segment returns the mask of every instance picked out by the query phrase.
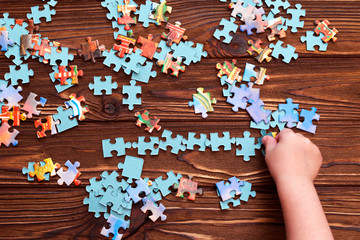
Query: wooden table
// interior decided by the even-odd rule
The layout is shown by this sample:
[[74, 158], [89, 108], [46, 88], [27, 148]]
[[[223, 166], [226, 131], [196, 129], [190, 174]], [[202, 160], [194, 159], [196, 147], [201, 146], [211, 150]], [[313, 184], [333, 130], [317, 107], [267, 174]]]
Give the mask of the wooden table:
[[[305, 27], [295, 34], [289, 31], [285, 42], [295, 46], [300, 58], [288, 64], [274, 58], [270, 63], [259, 64], [246, 53], [248, 39], [260, 38], [267, 43], [266, 34], [246, 35], [238, 30], [230, 45], [221, 43], [212, 37], [221, 19], [231, 16], [226, 4], [218, 1], [193, 0], [187, 1], [168, 0], [168, 5], [172, 6], [171, 22], [180, 21], [187, 30], [188, 40], [204, 44], [209, 56], [199, 63], [190, 65], [178, 78], [160, 73], [159, 67], [154, 66], [159, 75], [147, 84], [142, 84], [142, 104], [134, 110], [147, 110], [161, 119], [161, 127], [185, 136], [189, 131], [204, 133], [230, 131], [231, 136], [240, 137], [245, 129], [259, 138], [259, 131], [249, 128], [250, 118], [245, 111], [233, 112], [222, 95], [222, 88], [217, 77], [216, 63], [225, 60], [237, 59], [239, 68], [244, 68], [246, 62], [266, 67], [272, 78], [261, 87], [261, 97], [269, 108], [273, 110], [287, 98], [292, 98], [303, 109], [317, 108], [321, 116], [315, 136], [301, 131], [320, 147], [324, 161], [315, 183], [335, 239], [360, 239], [360, 147], [359, 142], [360, 64], [359, 24], [360, 10], [360, 1], [298, 1], [306, 10]], [[41, 117], [56, 113], [56, 108], [64, 103], [71, 92], [84, 96], [91, 111], [77, 127], [57, 135], [38, 140], [32, 119], [20, 124], [17, 147], [1, 147], [0, 190], [0, 239], [101, 239], [100, 230], [107, 222], [102, 218], [96, 219], [82, 203], [87, 194], [85, 187], [91, 177], [99, 177], [102, 171], [116, 170], [118, 161], [123, 161], [125, 157], [102, 158], [101, 139], [124, 137], [126, 141], [136, 142], [138, 136], [161, 136], [161, 132], [148, 133], [134, 125], [134, 113], [121, 104], [122, 99], [121, 88], [114, 90], [111, 96], [95, 96], [88, 88], [88, 83], [93, 81], [93, 76], [111, 75], [119, 85], [128, 85], [130, 78], [121, 71], [117, 73], [102, 64], [101, 58], [95, 65], [76, 56], [73, 63], [85, 72], [78, 86], [58, 94], [49, 78], [51, 67], [34, 60], [27, 61], [35, 73], [30, 84], [24, 85], [22, 93], [24, 97], [33, 92], [48, 99], [46, 106], [42, 109]], [[244, 162], [241, 157], [236, 157], [234, 144], [232, 150], [215, 152], [184, 151], [177, 155], [162, 151], [156, 156], [144, 156], [145, 161], [142, 176], [153, 178], [165, 176], [169, 170], [186, 175], [193, 175], [205, 192], [193, 202], [175, 197], [175, 191], [161, 201], [166, 207], [167, 221], [152, 223], [135, 205], [131, 220], [131, 226], [124, 236], [130, 235], [129, 239], [285, 239], [285, 233], [281, 210], [275, 186], [260, 152], [249, 162]], [[114, 43], [111, 22], [105, 18], [107, 10], [101, 7], [99, 0], [61, 0], [55, 8], [56, 14], [49, 23], [41, 23], [40, 30], [41, 36], [61, 42], [62, 46], [69, 47], [74, 54], [86, 37], [91, 36], [110, 49]], [[20, 170], [30, 161], [37, 162], [49, 157], [62, 164], [68, 160], [81, 162], [81, 186], [57, 186], [57, 177], [51, 178], [50, 182], [28, 182]], [[251, 183], [258, 196], [233, 209], [225, 211], [220, 210], [219, 199], [215, 191], [215, 183], [236, 176]], [[299, 39], [306, 31], [314, 29], [314, 20], [327, 18], [339, 31], [337, 43], [329, 43], [327, 52], [308, 52]], [[186, 105], [198, 87], [203, 87], [218, 100], [214, 111], [204, 120]], [[40, 4], [40, 1], [11, 1], [0, 0], [1, 12], [9, 12], [11, 17], [25, 18], [31, 6]], [[136, 37], [152, 33], [158, 42], [165, 26], [144, 28], [140, 24], [133, 28]], [[1, 54], [0, 74], [5, 74], [12, 62]], [[137, 157], [137, 151], [132, 149], [126, 153]], [[297, 2], [291, 0], [292, 7]]]

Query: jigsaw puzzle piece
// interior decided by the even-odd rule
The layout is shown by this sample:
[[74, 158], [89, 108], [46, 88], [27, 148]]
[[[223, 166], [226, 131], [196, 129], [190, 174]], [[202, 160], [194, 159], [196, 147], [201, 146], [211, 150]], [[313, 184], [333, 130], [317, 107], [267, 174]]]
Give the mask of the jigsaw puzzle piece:
[[279, 122], [284, 122], [286, 123], [286, 127], [291, 128], [297, 125], [294, 124], [298, 122], [299, 122], [299, 115], [296, 109], [300, 108], [299, 107], [299, 104], [293, 104], [293, 100], [291, 98], [287, 98], [289, 99], [286, 99], [286, 104], [279, 104], [278, 108], [280, 112], [281, 111], [285, 111], [285, 115], [279, 114]]
[[45, 117], [46, 122], [43, 122], [42, 119], [37, 119], [39, 120], [34, 121], [35, 128], [41, 127], [42, 129], [41, 131], [37, 131], [37, 136], [38, 138], [42, 138], [47, 136], [45, 132], [47, 131], [51, 131], [51, 135], [57, 134], [57, 132], [56, 125], [60, 123], [60, 121], [59, 120], [55, 121], [53, 120], [53, 116], [51, 115]]
[[293, 59], [297, 59], [298, 58], [298, 54], [294, 52], [297, 49], [289, 44], [288, 43], [286, 48], [282, 47], [283, 42], [279, 40], [278, 40], [275, 46], [272, 42], [269, 46], [271, 48], [273, 48], [272, 55], [273, 57], [278, 58], [279, 58], [279, 54], [283, 56], [283, 62], [288, 63]]
[[[286, 34], [287, 26], [284, 26], [286, 19], [285, 19], [281, 17], [274, 18], [272, 14], [270, 12], [267, 18], [268, 22], [266, 29], [270, 29], [271, 31], [271, 32], [268, 36], [267, 34], [267, 38], [269, 41], [273, 41], [277, 38], [274, 37], [278, 34], [279, 38], [285, 38], [286, 36]], [[264, 20], [264, 17], [263, 18]]]
[[102, 53], [105, 58], [103, 62], [104, 65], [108, 67], [111, 67], [111, 65], [115, 65], [116, 66], [112, 69], [116, 72], [119, 72], [124, 62], [125, 58], [119, 58], [117, 55], [117, 51], [116, 51], [113, 49], [111, 49], [110, 52], [106, 51], [105, 51]]
[[271, 8], [271, 10], [275, 16], [277, 14], [281, 11], [279, 9], [281, 6], [284, 10], [288, 8], [289, 6], [290, 8], [290, 2], [289, 4], [288, 0], [265, 0], [266, 5], [270, 8], [272, 5], [273, 7], [274, 8]]
[[8, 51], [8, 46], [12, 46], [14, 45], [14, 41], [8, 37], [9, 33], [8, 31], [1, 31], [0, 40], [1, 51]]
[[130, 85], [123, 85], [122, 93], [128, 95], [128, 98], [123, 98], [122, 100], [122, 104], [127, 105], [129, 110], [133, 110], [134, 109], [134, 105], [141, 105], [141, 98], [138, 98], [137, 95], [142, 93], [142, 89], [141, 86], [136, 86], [136, 82], [135, 80], [131, 80], [130, 83]]
[[145, 193], [145, 197], [146, 196], [150, 193], [150, 188], [149, 190], [148, 184], [141, 179], [135, 180], [136, 186], [134, 189], [132, 186], [129, 186], [126, 190], [126, 192], [130, 195], [125, 197], [125, 201], [129, 201], [128, 202], [131, 200], [135, 203], [136, 203], [143, 199], [139, 196], [141, 193]]
[[124, 59], [123, 63], [122, 63], [125, 74], [130, 75], [132, 71], [133, 72], [139, 73], [141, 66], [141, 65], [145, 63], [146, 59], [145, 57], [141, 56], [142, 51], [139, 49], [136, 50], [136, 51], [129, 55], [125, 55]]
[[223, 89], [222, 92], [224, 97], [232, 97], [233, 94], [230, 92], [233, 86], [235, 86], [236, 82], [234, 80], [233, 84], [229, 84], [227, 81], [228, 76], [222, 76], [220, 80], [220, 84], [223, 86], [227, 86], [227, 89]]
[[148, 83], [150, 78], [150, 77], [154, 78], [157, 76], [157, 72], [155, 71], [151, 71], [152, 69], [153, 63], [148, 61], [147, 61], [145, 65], [143, 66], [139, 66], [139, 70], [140, 69], [138, 73], [134, 72], [132, 74], [131, 79], [134, 80], [139, 81], [144, 83]]
[[250, 132], [246, 131], [243, 134], [244, 137], [242, 138], [236, 138], [236, 146], [241, 145], [241, 149], [240, 151], [237, 147], [236, 152], [236, 156], [243, 156], [244, 161], [248, 161], [250, 160], [250, 156], [255, 156], [255, 149], [259, 149], [260, 147], [256, 144], [255, 143], [255, 139], [254, 137], [250, 137]]
[[48, 100], [42, 97], [41, 96], [39, 101], [35, 100], [37, 96], [37, 94], [30, 92], [26, 101], [23, 106], [22, 110], [28, 112], [27, 117], [28, 118], [32, 118], [33, 115], [39, 116], [41, 112], [40, 110], [37, 110], [37, 105], [41, 105], [43, 108], [47, 101]]
[[168, 130], [164, 129], [164, 130], [161, 137], [166, 139], [165, 141], [161, 140], [159, 146], [159, 148], [165, 151], [166, 151], [168, 146], [172, 146], [171, 153], [176, 154], [181, 150], [181, 151], [185, 151], [186, 150], [186, 146], [182, 144], [182, 142], [183, 136], [179, 135], [173, 138], [172, 136], [172, 132]]
[[223, 181], [221, 181], [217, 183], [216, 184], [217, 189], [222, 201], [226, 201], [232, 198], [233, 196], [234, 195], [230, 195], [234, 192], [236, 196], [237, 195], [241, 194], [242, 192], [240, 189], [240, 187], [244, 185], [244, 181], [241, 181], [234, 176], [234, 177], [229, 178], [228, 181], [230, 183], [226, 183]]
[[214, 110], [212, 104], [216, 104], [216, 102], [217, 102], [215, 98], [211, 99], [211, 94], [208, 92], [204, 93], [204, 88], [197, 88], [197, 93], [195, 94], [193, 94], [193, 101], [191, 101], [188, 103], [189, 107], [190, 107], [194, 106], [195, 112], [196, 113], [201, 113], [203, 118], [205, 118], [208, 116], [207, 112], [213, 112]]
[[270, 128], [270, 124], [271, 116], [269, 115], [267, 119], [267, 121], [270, 121], [267, 124], [263, 121], [262, 121], [257, 124], [255, 122], [251, 121], [250, 124], [250, 128], [258, 129], [262, 129], [267, 130]]
[[196, 138], [195, 135], [197, 134], [193, 132], [189, 132], [188, 134], [188, 138], [187, 139], [183, 138], [182, 143], [187, 146], [185, 147], [189, 150], [194, 150], [194, 145], [195, 145], [199, 146], [198, 151], [205, 151], [206, 147], [206, 145], [205, 143], [207, 139], [207, 134], [200, 134], [200, 138]]
[[107, 212], [107, 207], [101, 204], [100, 205], [101, 196], [96, 196], [95, 192], [94, 191], [90, 191], [89, 193], [89, 197], [88, 198], [84, 198], [83, 203], [85, 205], [89, 205], [88, 210], [88, 212], [93, 212], [95, 217], [95, 218], [99, 218], [101, 215], [101, 213], [103, 213]]
[[245, 109], [246, 108], [248, 99], [250, 99], [251, 93], [245, 84], [241, 84], [239, 88], [235, 85], [231, 87], [230, 92], [231, 94], [232, 92], [233, 96], [228, 96], [227, 99], [227, 103], [229, 103], [233, 105], [232, 109], [234, 112], [238, 112], [240, 108], [241, 109]]
[[292, 18], [290, 19], [286, 19], [286, 26], [291, 27], [291, 32], [295, 33], [297, 32], [297, 28], [303, 28], [304, 26], [304, 21], [300, 21], [300, 17], [303, 16], [304, 18], [306, 14], [306, 10], [305, 9], [301, 9], [302, 5], [301, 4], [297, 4], [295, 5], [296, 9], [287, 9], [287, 14], [291, 14], [292, 16]]
[[[229, 199], [225, 201], [220, 201], [220, 206], [222, 210], [228, 209], [230, 208], [229, 203], [232, 203], [232, 206], [235, 207], [240, 205], [241, 203], [240, 204], [240, 199], [238, 198], [239, 199], [234, 199], [235, 195], [235, 192], [231, 192], [230, 194], [232, 198]], [[217, 191], [218, 196], [220, 196], [219, 192]]]
[[142, 45], [140, 49], [141, 49], [141, 56], [143, 56], [151, 60], [152, 60], [155, 53], [157, 49], [158, 45], [159, 44], [153, 41], [153, 36], [152, 34], [148, 34], [148, 38], [146, 38], [139, 36], [137, 43], [139, 43]]
[[198, 182], [192, 181], [190, 176], [189, 175], [189, 179], [183, 177], [181, 178], [178, 186], [178, 190], [176, 196], [177, 197], [185, 198], [184, 197], [184, 193], [189, 193], [188, 197], [188, 201], [189, 200], [195, 201], [196, 194], [200, 194], [201, 195], [203, 194], [203, 190], [202, 189], [198, 189]]
[[324, 34], [322, 33], [319, 34], [319, 36], [314, 35], [314, 32], [312, 31], [307, 31], [306, 34], [306, 36], [301, 36], [301, 42], [305, 42], [306, 40], [306, 49], [309, 51], [315, 51], [314, 45], [319, 47], [319, 51], [326, 51], [327, 49], [328, 43], [324, 42], [323, 42], [322, 38], [324, 37]]
[[162, 49], [161, 50], [160, 52], [155, 52], [154, 56], [152, 57], [160, 61], [161, 60], [165, 60], [166, 57], [168, 53], [170, 53], [172, 50], [172, 48], [168, 46], [167, 46], [165, 41], [161, 40], [159, 44], [158, 43], [158, 48]]
[[127, 54], [131, 54], [133, 50], [133, 48], [130, 48], [130, 45], [135, 45], [136, 41], [137, 40], [123, 35], [118, 35], [116, 39], [114, 39], [121, 42], [121, 44], [117, 44], [115, 43], [113, 47], [114, 50], [118, 51], [118, 53], [117, 55], [121, 58], [122, 58]]
[[270, 76], [268, 75], [266, 75], [266, 68], [260, 67], [259, 71], [255, 71], [254, 69], [256, 66], [252, 64], [248, 63], [246, 63], [244, 74], [242, 80], [248, 82], [252, 81], [251, 80], [251, 78], [255, 78], [255, 84], [259, 85], [263, 85], [264, 81], [266, 80], [270, 80]]
[[127, 182], [130, 183], [134, 182], [132, 181], [141, 178], [141, 175], [144, 161], [142, 158], [138, 158], [131, 156], [126, 155], [125, 159], [124, 163], [119, 162], [118, 167], [120, 169], [122, 169], [122, 176], [126, 177], [128, 178]]
[[168, 189], [175, 184], [175, 185], [179, 185], [179, 181], [182, 176], [179, 172], [176, 176], [173, 172], [174, 171], [169, 171], [167, 174], [167, 179], [163, 180], [163, 177], [161, 176], [155, 179], [155, 182], [157, 185], [158, 190], [160, 191], [163, 197], [164, 197], [171, 193], [172, 192]]
[[253, 34], [252, 29], [256, 29], [256, 33], [261, 33], [265, 31], [264, 29], [267, 27], [268, 23], [268, 21], [267, 20], [263, 20], [262, 15], [266, 14], [262, 7], [258, 9], [255, 9], [253, 12], [255, 16], [255, 19], [253, 20], [252, 16], [248, 16], [245, 20], [245, 24], [240, 26], [240, 30], [243, 31], [247, 30], [247, 35], [251, 35]]
[[63, 185], [64, 182], [67, 186], [71, 185], [72, 181], [77, 187], [81, 182], [81, 181], [77, 179], [81, 174], [77, 169], [79, 166], [80, 168], [80, 164], [77, 160], [73, 165], [68, 159], [65, 164], [66, 167], [67, 165], [67, 171], [64, 171], [63, 167], [62, 167], [56, 172], [59, 177], [60, 177], [57, 182], [59, 186], [60, 185]]
[[94, 83], [89, 83], [89, 85], [88, 85], [90, 90], [94, 90], [94, 95], [98, 96], [99, 95], [104, 95], [102, 91], [106, 92], [105, 93], [105, 95], [111, 95], [112, 93], [113, 88], [114, 90], [118, 88], [118, 86], [117, 82], [112, 82], [112, 76], [105, 76], [105, 80], [103, 81], [101, 80], [101, 76], [94, 76]]
[[20, 54], [20, 46], [16, 44], [12, 45], [14, 46], [10, 46], [5, 54], [6, 57], [9, 58], [12, 56], [14, 56], [14, 59], [12, 60], [14, 64], [19, 65], [23, 62], [23, 59], [26, 59], [31, 56], [30, 55], [28, 52], [27, 55], [23, 57]]
[[223, 27], [223, 29], [222, 30], [216, 29], [213, 35], [216, 39], [220, 40], [220, 37], [224, 37], [223, 43], [230, 43], [233, 37], [230, 34], [230, 32], [236, 33], [236, 31], [238, 27], [239, 26], [234, 23], [236, 19], [231, 17], [230, 20], [225, 19], [223, 18], [220, 23]]
[[51, 53], [46, 53], [45, 52], [44, 59], [50, 60], [50, 65], [57, 65], [56, 61], [60, 61], [60, 66], [69, 66], [68, 61], [72, 61], [74, 59], [74, 55], [73, 54], [69, 54], [68, 51], [69, 49], [66, 47], [62, 47], [60, 52], [59, 50], [58, 52], [58, 47], [51, 47]]
[[81, 121], [85, 120], [85, 114], [89, 112], [89, 109], [87, 105], [84, 106], [84, 108], [81, 104], [83, 101], [85, 104], [85, 98], [82, 96], [76, 97], [76, 93], [75, 95], [74, 93], [69, 95], [70, 100], [65, 102], [66, 109], [67, 108], [72, 108], [74, 113], [74, 115], [69, 117], [74, 117], [78, 116], [79, 121]]
[[320, 115], [316, 113], [317, 109], [314, 107], [312, 107], [311, 111], [304, 109], [301, 110], [300, 117], [301, 117], [305, 118], [303, 122], [298, 122], [297, 127], [297, 128], [310, 133], [315, 134], [317, 126], [313, 124], [313, 120], [319, 121], [320, 117]]
[[122, 156], [126, 154], [126, 149], [131, 148], [131, 144], [130, 142], [126, 142], [125, 144], [124, 138], [120, 137], [115, 139], [115, 143], [113, 145], [110, 141], [112, 140], [110, 139], [106, 139], [102, 140], [103, 156], [104, 158], [113, 157], [112, 151], [116, 151], [117, 153], [116, 157], [117, 156]]
[[243, 181], [243, 185], [241, 186], [240, 187], [241, 194], [240, 196], [240, 200], [243, 201], [247, 202], [250, 196], [253, 197], [257, 196], [255, 191], [251, 191], [252, 185], [252, 184], [246, 181]]
[[[105, 46], [99, 44], [98, 40], [94, 40], [93, 42], [91, 37], [88, 37], [84, 40], [86, 40], [86, 43], [82, 43], [80, 46], [81, 48], [82, 49], [78, 50], [78, 54], [81, 58], [81, 55], [84, 59], [84, 61], [88, 61], [90, 60], [94, 63], [96, 63], [96, 58], [99, 58], [103, 56], [103, 51], [108, 52], [106, 51], [105, 50]], [[66, 63], [65, 67], [67, 65]]]
[[150, 155], [158, 155], [159, 151], [159, 148], [154, 148], [156, 147], [154, 146], [159, 144], [159, 138], [157, 137], [150, 137], [150, 142], [146, 142], [144, 136], [139, 136], [137, 142], [133, 142], [132, 145], [133, 148], [137, 148], [138, 150], [138, 155], [146, 155], [146, 150], [151, 150]]
[[15, 89], [12, 85], [9, 85], [7, 88], [6, 85], [0, 84], [0, 102], [4, 102], [5, 99], [7, 102], [8, 110], [10, 110], [15, 106], [20, 106], [19, 103], [23, 98], [19, 93], [21, 90], [22, 92], [22, 87], [20, 87], [20, 86]]
[[255, 15], [253, 13], [255, 6], [250, 4], [245, 3], [244, 1], [238, 0], [236, 3], [236, 4], [233, 2], [229, 4], [229, 8], [233, 10], [232, 11], [231, 16], [235, 18], [237, 17], [235, 16], [240, 16], [241, 21], [245, 21], [245, 19], [249, 18], [254, 19], [255, 17]]
[[161, 126], [159, 125], [158, 124], [160, 120], [160, 119], [155, 116], [153, 117], [149, 117], [150, 114], [151, 113], [146, 110], [145, 109], [142, 113], [138, 112], [135, 113], [135, 117], [139, 118], [138, 119], [136, 122], [136, 124], [139, 128], [143, 124], [147, 125], [146, 126], [145, 130], [149, 132], [150, 134], [155, 128], [158, 132], [159, 131], [161, 130]]
[[[92, 177], [94, 178], [89, 179], [89, 185], [86, 186], [86, 191], [90, 193], [91, 192], [95, 195], [93, 196], [98, 196], [100, 195], [100, 191], [102, 190], [104, 186], [103, 187], [104, 178], [100, 178], [102, 179], [98, 181], [97, 182], [96, 177]], [[114, 171], [117, 175], [118, 177], [118, 174]], [[102, 174], [105, 173], [104, 171]], [[91, 198], [90, 196], [89, 198]], [[99, 200], [100, 202], [100, 199]]]
[[235, 143], [235, 138], [230, 138], [230, 132], [223, 132], [223, 137], [219, 137], [218, 133], [210, 133], [210, 141], [208, 138], [205, 142], [206, 146], [210, 147], [211, 145], [211, 150], [214, 151], [219, 151], [219, 146], [223, 146], [224, 147], [224, 151], [228, 151], [231, 150], [231, 145]]
[[156, 23], [156, 20], [154, 19], [149, 18], [149, 16], [152, 12], [152, 1], [148, 0], [146, 0], [145, 4], [141, 4], [139, 9], [133, 14], [138, 15], [138, 22], [142, 22], [143, 23], [143, 27], [146, 27], [146, 29], [149, 25], [149, 23]]
[[269, 119], [267, 118], [271, 115], [271, 111], [269, 110], [264, 110], [263, 108], [265, 105], [261, 99], [259, 99], [255, 101], [251, 99], [249, 101], [251, 104], [252, 105], [246, 108], [246, 109], [249, 114], [253, 120], [256, 124], [261, 123], [259, 122], [264, 121], [265, 124], [269, 123]]
[[104, 237], [109, 237], [110, 234], [114, 235], [113, 236], [112, 240], [118, 240], [122, 239], [122, 234], [119, 234], [118, 231], [120, 228], [127, 229], [129, 226], [129, 221], [125, 221], [118, 218], [112, 215], [110, 215], [107, 221], [110, 225], [110, 228], [106, 229], [108, 228], [103, 227], [101, 231], [101, 235], [106, 236]]
[[10, 84], [14, 86], [18, 85], [19, 80], [22, 80], [22, 84], [26, 84], [30, 82], [30, 76], [32, 76], [34, 75], [34, 71], [33, 70], [28, 68], [28, 64], [21, 64], [19, 67], [21, 68], [17, 70], [17, 66], [15, 65], [9, 65], [10, 73], [6, 73], [4, 76], [6, 80], [11, 80], [11, 82]]
[[74, 116], [74, 112], [71, 108], [64, 110], [64, 108], [60, 106], [57, 108], [57, 112], [59, 113], [53, 115], [54, 122], [59, 120], [61, 122], [58, 124], [56, 124], [57, 131], [60, 133], [64, 131], [68, 130], [78, 125], [77, 119], [75, 118], [71, 119], [71, 116]]
[[324, 36], [322, 39], [325, 43], [329, 42], [331, 39], [334, 43], [335, 42], [337, 41], [337, 37], [334, 36], [338, 33], [338, 30], [334, 28], [332, 29], [329, 28], [330, 22], [326, 19], [321, 22], [318, 20], [315, 21], [316, 27], [314, 30], [314, 32], [318, 35], [323, 32]]
[[152, 19], [156, 20], [155, 24], [159, 26], [162, 22], [166, 22], [168, 21], [168, 17], [165, 16], [165, 15], [167, 11], [170, 15], [172, 11], [172, 7], [168, 6], [167, 5], [165, 0], [160, 0], [160, 3], [152, 3], [151, 7], [152, 11], [156, 11], [155, 12], [153, 15], [152, 12], [149, 16], [150, 19]]
[[[66, 79], [66, 84], [62, 85], [60, 83], [56, 85], [55, 86], [56, 91], [59, 93], [60, 93], [76, 85], [72, 83], [72, 79], [71, 78], [67, 78], [69, 79]], [[50, 78], [53, 83], [57, 81], [55, 78], [55, 74], [57, 70], [58, 72], [58, 66], [53, 66], [53, 68], [51, 68], [55, 71], [49, 74]]]
[[182, 58], [177, 56], [176, 61], [173, 61], [173, 55], [169, 53], [166, 54], [165, 60], [161, 60], [157, 61], [157, 65], [160, 66], [162, 66], [161, 72], [167, 74], [169, 69], [173, 71], [172, 72], [171, 75], [177, 77], [178, 77], [179, 71], [184, 72], [186, 67], [182, 65]]
[[[275, 121], [270, 121], [270, 126], [273, 128], [278, 127], [280, 132], [281, 131], [285, 128], [286, 123], [284, 122], [279, 122], [280, 115], [283, 116], [285, 115], [285, 111], [281, 111], [277, 110], [273, 112], [272, 113], [271, 115], [274, 120]], [[265, 130], [267, 130], [266, 128]]]
[[[111, 172], [111, 174], [110, 174], [106, 171], [105, 171], [101, 174], [102, 180], [99, 182], [95, 182], [97, 183], [93, 186], [97, 186], [101, 183], [102, 187], [104, 187], [107, 189], [110, 185], [113, 189], [113, 190], [112, 194], [115, 195], [119, 192], [125, 191], [129, 184], [123, 179], [120, 181], [118, 181], [119, 174], [115, 171]], [[124, 202], [123, 201], [122, 206], [126, 206], [128, 204]], [[101, 190], [101, 189], [102, 188], [98, 189]]]
[[52, 20], [51, 17], [51, 16], [56, 14], [55, 8], [50, 10], [50, 5], [48, 4], [46, 4], [42, 6], [45, 8], [43, 10], [39, 10], [40, 6], [35, 6], [31, 7], [31, 13], [28, 13], [27, 16], [28, 19], [33, 19], [35, 25], [36, 24], [40, 24], [41, 22], [40, 18], [45, 18], [46, 20], [46, 22], [50, 22]]
[[184, 41], [188, 38], [184, 34], [186, 30], [186, 29], [181, 27], [181, 22], [177, 21], [176, 20], [175, 24], [167, 23], [166, 27], [164, 28], [169, 30], [169, 33], [162, 32], [164, 33], [161, 34], [161, 38], [166, 39], [167, 39], [167, 46], [171, 47], [173, 43], [175, 43], [179, 44], [181, 40], [185, 40]]
[[6, 29], [10, 29], [11, 27], [11, 26], [15, 25], [15, 19], [13, 18], [9, 18], [9, 14], [10, 13], [6, 12], [4, 13], [3, 14], [3, 18], [0, 18], [0, 26], [2, 26], [6, 28]]
[[157, 204], [155, 203], [155, 199], [147, 198], [145, 198], [143, 199], [144, 205], [141, 209], [145, 214], [148, 210], [152, 212], [152, 215], [148, 217], [154, 222], [159, 218], [162, 220], [160, 221], [165, 221], [167, 218], [167, 216], [162, 213], [167, 209], [160, 203], [159, 203], [158, 207]]

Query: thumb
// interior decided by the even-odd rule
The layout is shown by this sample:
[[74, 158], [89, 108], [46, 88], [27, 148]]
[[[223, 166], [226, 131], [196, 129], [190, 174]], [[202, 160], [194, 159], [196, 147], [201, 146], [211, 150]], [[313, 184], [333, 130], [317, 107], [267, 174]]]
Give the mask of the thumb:
[[277, 144], [278, 143], [275, 138], [272, 137], [267, 135], [268, 136], [266, 136], [262, 139], [262, 143], [264, 144], [266, 151], [266, 153], [271, 153], [273, 151]]

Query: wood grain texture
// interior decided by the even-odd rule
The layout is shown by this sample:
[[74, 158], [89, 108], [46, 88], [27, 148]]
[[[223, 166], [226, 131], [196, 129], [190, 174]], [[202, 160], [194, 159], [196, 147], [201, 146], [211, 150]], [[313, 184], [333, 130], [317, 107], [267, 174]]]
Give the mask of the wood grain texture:
[[[23, 97], [32, 92], [49, 99], [40, 116], [56, 113], [57, 106], [62, 105], [70, 93], [84, 95], [91, 111], [78, 127], [54, 136], [39, 140], [35, 136], [36, 131], [32, 121], [25, 121], [19, 128], [19, 147], [0, 147], [0, 239], [101, 239], [100, 230], [107, 222], [102, 218], [96, 220], [82, 203], [87, 194], [85, 187], [91, 177], [99, 177], [102, 171], [116, 170], [118, 161], [123, 161], [124, 157], [106, 159], [102, 158], [101, 139], [123, 137], [128, 141], [136, 141], [137, 137], [149, 135], [143, 130], [134, 126], [134, 111], [146, 109], [160, 118], [162, 127], [184, 136], [190, 131], [204, 133], [230, 131], [232, 136], [241, 137], [243, 131], [248, 130], [256, 137], [260, 136], [259, 132], [249, 128], [250, 117], [244, 112], [234, 113], [223, 97], [215, 65], [218, 61], [237, 59], [240, 68], [247, 62], [257, 64], [246, 52], [248, 39], [261, 38], [266, 43], [266, 34], [249, 36], [238, 31], [230, 45], [223, 44], [211, 37], [221, 19], [230, 17], [227, 5], [218, 1], [194, 0], [187, 1], [169, 0], [168, 4], [173, 7], [171, 21], [179, 20], [186, 29], [189, 40], [205, 44], [209, 57], [190, 67], [177, 78], [161, 74], [157, 66], [158, 76], [147, 84], [142, 84], [142, 105], [131, 112], [121, 104], [122, 99], [121, 88], [115, 90], [111, 96], [97, 97], [87, 87], [95, 75], [110, 75], [121, 85], [127, 85], [130, 78], [122, 72], [117, 73], [104, 66], [101, 59], [95, 65], [76, 56], [74, 61], [85, 73], [79, 85], [61, 94], [57, 94], [48, 76], [52, 68], [33, 60], [29, 60], [29, 66], [36, 73], [29, 84], [23, 86]], [[304, 134], [319, 146], [324, 158], [324, 162], [315, 183], [335, 239], [360, 239], [360, 233], [360, 111], [358, 107], [360, 103], [360, 46], [358, 30], [360, 26], [360, 1], [298, 0], [307, 11], [304, 28], [295, 34], [289, 33], [284, 42], [294, 45], [300, 57], [289, 65], [275, 59], [269, 63], [260, 64], [268, 69], [271, 80], [261, 87], [261, 97], [269, 108], [274, 109], [289, 96], [302, 108], [309, 109], [314, 105], [321, 116], [316, 135]], [[235, 147], [230, 151], [210, 152], [186, 151], [176, 155], [161, 150], [158, 156], [145, 156], [143, 177], [155, 178], [171, 170], [187, 175], [191, 174], [204, 190], [204, 194], [193, 202], [177, 198], [174, 191], [161, 202], [166, 206], [167, 221], [153, 223], [136, 207], [132, 212], [130, 229], [123, 234], [131, 239], [285, 239], [285, 233], [280, 205], [273, 180], [269, 174], [263, 157], [259, 150], [256, 157], [247, 162], [235, 156]], [[74, 54], [87, 35], [97, 39], [109, 49], [114, 44], [111, 22], [106, 19], [107, 10], [102, 8], [99, 0], [77, 1], [61, 0], [55, 8], [57, 12], [51, 23], [41, 23], [40, 33], [67, 46]], [[30, 161], [39, 161], [49, 157], [62, 164], [68, 159], [81, 162], [82, 184], [78, 187], [57, 186], [56, 177], [45, 183], [27, 182], [20, 170]], [[252, 183], [257, 197], [229, 211], [221, 211], [214, 184], [235, 175]], [[326, 53], [307, 52], [299, 39], [305, 32], [314, 28], [314, 20], [328, 18], [339, 31], [339, 39], [335, 44], [330, 43]], [[214, 112], [204, 120], [186, 105], [197, 88], [201, 86], [218, 99]], [[1, 12], [9, 12], [11, 17], [24, 18], [32, 5], [38, 5], [40, 1], [0, 1]], [[146, 29], [139, 25], [134, 27], [135, 36], [146, 36], [150, 31], [158, 41], [164, 28], [152, 26]], [[1, 54], [0, 74], [5, 74], [11, 61]], [[136, 156], [137, 152], [133, 149], [126, 153]], [[151, 136], [161, 136], [158, 131]], [[139, 5], [145, 1], [136, 1]]]

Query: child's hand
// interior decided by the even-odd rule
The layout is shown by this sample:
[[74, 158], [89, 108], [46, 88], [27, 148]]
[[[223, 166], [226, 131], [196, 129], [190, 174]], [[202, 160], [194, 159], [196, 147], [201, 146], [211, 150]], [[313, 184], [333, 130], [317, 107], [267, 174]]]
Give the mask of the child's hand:
[[270, 136], [265, 136], [262, 141], [266, 149], [266, 155], [265, 159], [270, 172], [276, 183], [292, 180], [309, 180], [313, 182], [317, 175], [322, 163], [322, 157], [320, 151], [317, 146], [312, 143], [309, 139], [298, 133], [294, 133], [291, 129], [284, 129], [274, 138]]

